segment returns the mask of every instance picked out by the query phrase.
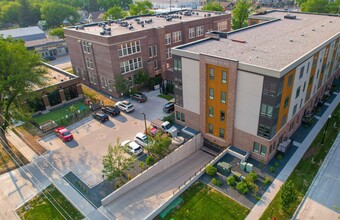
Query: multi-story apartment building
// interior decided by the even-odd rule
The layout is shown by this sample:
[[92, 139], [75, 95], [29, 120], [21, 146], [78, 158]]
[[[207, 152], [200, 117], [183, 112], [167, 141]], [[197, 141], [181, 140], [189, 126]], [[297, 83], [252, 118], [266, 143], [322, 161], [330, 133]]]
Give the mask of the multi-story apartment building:
[[166, 69], [172, 67], [171, 50], [172, 47], [204, 38], [205, 32], [213, 30], [225, 31], [229, 31], [230, 27], [230, 14], [214, 13], [195, 11], [183, 11], [166, 15], [148, 16], [144, 16], [115, 21], [91, 24], [88, 25], [65, 28], [65, 38], [67, 43], [72, 64], [75, 73], [81, 77], [83, 83], [114, 96], [119, 95], [115, 92], [114, 83], [117, 76], [121, 75], [128, 80], [133, 87], [134, 76], [138, 70], [142, 69], [149, 73], [150, 77], [162, 76], [163, 80], [167, 78]]
[[328, 93], [335, 77], [340, 77], [340, 18], [333, 16], [296, 13], [287, 16], [287, 12], [274, 11], [260, 16], [272, 17], [270, 21], [229, 33], [215, 32], [208, 33], [212, 37], [177, 47], [172, 50], [174, 63], [175, 87], [175, 117], [177, 122], [191, 127], [200, 131], [206, 144], [211, 144], [223, 147], [233, 146], [249, 153], [255, 159], [267, 162], [274, 156], [278, 148], [283, 150], [288, 140], [301, 123], [302, 117], [310, 113], [318, 102]]

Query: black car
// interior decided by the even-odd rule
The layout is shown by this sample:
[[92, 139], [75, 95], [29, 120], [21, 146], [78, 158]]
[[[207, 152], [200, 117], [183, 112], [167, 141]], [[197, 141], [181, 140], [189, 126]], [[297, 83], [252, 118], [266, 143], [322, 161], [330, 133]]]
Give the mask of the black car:
[[147, 101], [147, 97], [142, 93], [141, 92], [137, 92], [137, 93], [130, 95], [130, 98], [133, 100], [137, 101], [141, 103]]
[[45, 60], [50, 61], [56, 60], [57, 59], [53, 56], [46, 56], [45, 58], [44, 56]]
[[112, 116], [116, 116], [120, 114], [120, 110], [116, 107], [112, 106], [105, 106], [101, 108], [102, 112], [103, 112]]
[[103, 123], [104, 122], [109, 120], [109, 118], [107, 114], [103, 113], [94, 113], [93, 116], [93, 118]]
[[170, 113], [174, 111], [174, 102], [169, 102], [163, 106], [163, 111], [166, 113]]

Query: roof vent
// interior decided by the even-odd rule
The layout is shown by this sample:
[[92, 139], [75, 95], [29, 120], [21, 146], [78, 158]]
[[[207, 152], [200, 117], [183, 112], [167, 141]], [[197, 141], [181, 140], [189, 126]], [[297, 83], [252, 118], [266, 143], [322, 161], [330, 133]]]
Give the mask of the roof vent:
[[291, 39], [290, 42], [293, 42], [293, 39]]
[[323, 23], [321, 26], [322, 27], [324, 27]]
[[312, 30], [313, 31], [315, 31], [314, 27]]
[[297, 16], [288, 14], [283, 17], [286, 19], [296, 19], [296, 17]]
[[245, 40], [231, 39], [233, 42], [243, 43], [247, 42]]

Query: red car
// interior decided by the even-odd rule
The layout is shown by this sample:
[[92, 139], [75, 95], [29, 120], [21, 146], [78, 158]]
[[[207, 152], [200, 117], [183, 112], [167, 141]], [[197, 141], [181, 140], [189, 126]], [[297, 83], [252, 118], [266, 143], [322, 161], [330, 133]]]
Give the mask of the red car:
[[58, 127], [60, 128], [56, 128], [55, 131], [56, 135], [64, 142], [69, 141], [73, 139], [73, 135], [64, 127]]

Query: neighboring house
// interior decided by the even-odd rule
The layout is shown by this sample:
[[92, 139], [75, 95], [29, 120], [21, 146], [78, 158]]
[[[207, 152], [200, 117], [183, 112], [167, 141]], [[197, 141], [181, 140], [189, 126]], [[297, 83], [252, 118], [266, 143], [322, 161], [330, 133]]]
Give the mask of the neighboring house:
[[162, 9], [177, 8], [181, 9], [182, 8], [197, 9], [197, 8], [199, 5], [199, 0], [171, 0], [173, 1], [165, 0], [151, 0], [154, 9]]
[[0, 35], [6, 37], [10, 36], [16, 39], [21, 39], [25, 41], [26, 48], [30, 50], [34, 50], [38, 53], [42, 55], [42, 57], [47, 58], [51, 56], [62, 56], [67, 54], [68, 50], [64, 39], [48, 38], [44, 32], [37, 26], [32, 26], [34, 27], [21, 28], [5, 30], [0, 31]]
[[89, 15], [90, 20], [89, 23], [96, 22], [101, 22], [104, 15], [104, 12], [102, 11], [93, 11], [95, 12], [91, 12]]
[[69, 50], [70, 57], [74, 71], [77, 75], [81, 77], [83, 83], [94, 88], [102, 91], [110, 95], [116, 96], [121, 95], [116, 93], [114, 86], [114, 82], [117, 76], [122, 76], [129, 81], [130, 86], [134, 86], [134, 77], [139, 70], [143, 70], [147, 72], [150, 77], [157, 77], [168, 80], [171, 84], [175, 77], [170, 70], [172, 66], [171, 49], [173, 47], [204, 38], [205, 32], [214, 30], [229, 31], [231, 15], [229, 14], [194, 11], [187, 11], [183, 12], [177, 12], [167, 16], [163, 15], [143, 16], [123, 20], [91, 24], [80, 26], [69, 27], [64, 29], [65, 37]]
[[313, 117], [312, 113], [325, 95], [329, 95], [334, 79], [340, 77], [340, 20], [337, 16], [296, 13], [274, 12], [260, 15], [258, 19], [263, 17], [272, 18], [267, 22], [228, 33], [220, 32], [210, 33], [211, 38], [198, 42], [194, 42], [172, 49], [173, 61], [177, 64], [174, 68], [175, 80], [175, 119], [177, 123], [190, 127], [201, 132], [205, 146], [211, 145], [225, 148], [232, 146], [249, 153], [253, 159], [267, 163], [278, 151], [286, 152], [287, 148], [292, 142], [291, 137], [298, 128], [304, 119]]
[[46, 110], [50, 110], [61, 106], [67, 103], [82, 99], [84, 97], [81, 86], [81, 81], [79, 77], [69, 73], [54, 66], [44, 63], [42, 64], [47, 68], [47, 72], [45, 76], [47, 85], [43, 87], [36, 87], [34, 92], [41, 94], [41, 97], [37, 98], [35, 101], [30, 103], [30, 105], [36, 113], [41, 112]]

